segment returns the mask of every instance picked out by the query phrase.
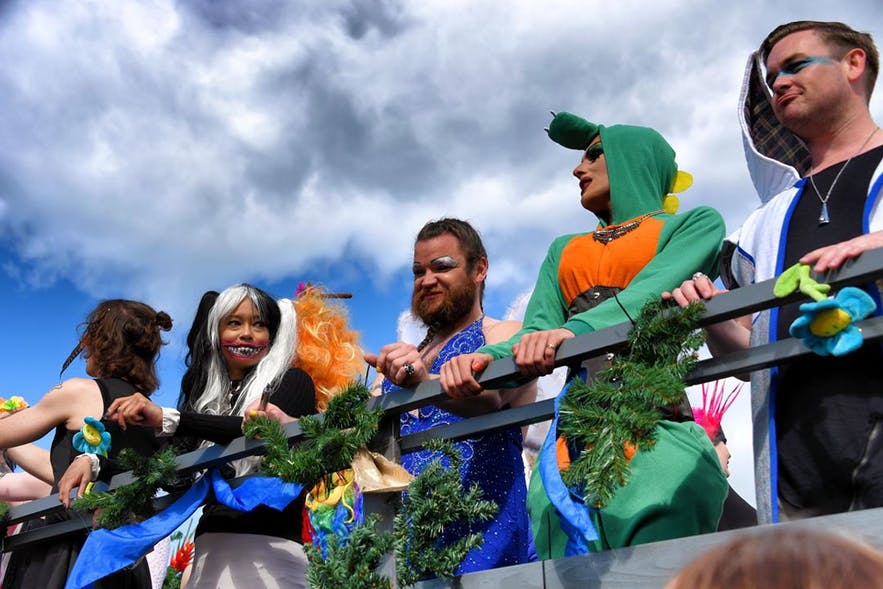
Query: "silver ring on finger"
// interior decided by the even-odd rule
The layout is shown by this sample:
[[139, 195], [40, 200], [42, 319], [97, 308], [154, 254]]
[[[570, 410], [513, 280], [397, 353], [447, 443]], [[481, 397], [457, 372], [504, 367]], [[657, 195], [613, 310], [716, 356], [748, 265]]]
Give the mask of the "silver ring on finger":
[[692, 280], [697, 280], [705, 278], [707, 278], [707, 276], [703, 273], [700, 271], [696, 271], [692, 276]]
[[407, 377], [411, 377], [415, 374], [415, 370], [414, 366], [410, 363], [405, 363], [402, 367]]

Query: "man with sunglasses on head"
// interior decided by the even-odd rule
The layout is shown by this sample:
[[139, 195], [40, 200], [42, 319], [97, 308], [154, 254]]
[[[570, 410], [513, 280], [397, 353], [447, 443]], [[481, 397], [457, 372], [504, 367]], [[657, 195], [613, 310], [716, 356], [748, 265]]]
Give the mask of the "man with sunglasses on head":
[[[518, 321], [501, 321], [485, 316], [482, 305], [484, 287], [488, 269], [487, 254], [479, 233], [468, 223], [458, 219], [445, 218], [427, 223], [418, 234], [414, 244], [412, 312], [427, 328], [426, 337], [416, 346], [402, 341], [383, 346], [378, 355], [366, 354], [364, 359], [381, 373], [375, 385], [385, 394], [437, 377], [441, 366], [452, 357], [507, 339], [521, 326]], [[479, 487], [484, 498], [497, 504], [499, 511], [493, 519], [468, 529], [463, 525], [447, 526], [441, 541], [446, 546], [458, 541], [469, 533], [480, 532], [484, 539], [481, 546], [469, 551], [455, 572], [461, 574], [527, 562], [529, 558], [530, 530], [526, 507], [526, 487], [522, 457], [522, 432], [520, 426], [510, 426], [482, 433], [453, 444], [463, 459], [460, 472], [464, 488]], [[467, 417], [531, 403], [536, 399], [536, 385], [534, 381], [517, 388], [488, 391], [467, 400], [450, 400], [401, 414], [401, 434], [406, 435], [457, 422]], [[449, 462], [439, 452], [421, 450], [403, 455], [401, 463], [411, 474], [418, 475], [435, 459], [441, 459], [446, 467]]]
[[[883, 193], [883, 133], [871, 117], [869, 102], [879, 69], [879, 55], [871, 36], [837, 22], [798, 21], [776, 27], [749, 60], [739, 105], [748, 169], [763, 204], [725, 243], [720, 275], [728, 289], [774, 278], [799, 261], [819, 273], [834, 269], [867, 250], [883, 247], [883, 211], [878, 204]], [[758, 515], [760, 523], [883, 506], [883, 372], [880, 346], [872, 344], [843, 357], [817, 356], [751, 374]], [[795, 303], [709, 327], [709, 344], [713, 351], [737, 350], [786, 338], [799, 311]], [[681, 305], [700, 298], [707, 299], [721, 292], [706, 277], [697, 277], [670, 293]], [[867, 290], [880, 304], [877, 288]]]
[[[484, 393], [472, 373], [498, 358], [511, 355], [523, 375], [536, 378], [553, 371], [556, 351], [564, 340], [637, 318], [643, 305], [697, 272], [715, 273], [724, 227], [720, 214], [707, 206], [676, 214], [676, 197], [668, 193], [689, 187], [688, 175], [678, 171], [674, 150], [659, 133], [650, 128], [624, 125], [602, 126], [565, 112], [556, 114], [548, 130], [551, 139], [565, 147], [582, 151], [582, 160], [573, 172], [579, 183], [581, 205], [600, 220], [594, 231], [558, 237], [550, 247], [526, 311], [523, 329], [503, 342], [484, 346], [476, 353], [454, 357], [441, 368], [441, 383], [447, 395], [460, 400]], [[657, 427], [657, 445], [651, 452], [638, 449], [631, 462], [632, 478], [602, 510], [590, 510], [562, 485], [559, 468], [577, 455], [562, 460], [554, 451], [558, 433], [553, 430], [530, 478], [529, 507], [538, 557], [552, 558], [716, 531], [728, 485], [712, 445], [704, 430], [693, 422], [688, 402], [682, 407], [660, 407], [662, 419]], [[605, 358], [589, 360], [590, 375], [605, 366]], [[588, 526], [581, 524], [590, 517], [599, 539], [589, 541]]]

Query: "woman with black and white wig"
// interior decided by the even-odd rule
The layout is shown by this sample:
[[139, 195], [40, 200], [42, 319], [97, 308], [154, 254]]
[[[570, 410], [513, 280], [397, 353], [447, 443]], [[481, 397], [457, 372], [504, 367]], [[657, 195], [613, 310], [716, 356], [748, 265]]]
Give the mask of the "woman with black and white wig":
[[[291, 367], [296, 341], [295, 311], [291, 300], [277, 300], [254, 286], [242, 284], [227, 289], [218, 295], [210, 291], [204, 296], [188, 338], [188, 368], [183, 378], [179, 409], [161, 408], [139, 394], [118, 400], [108, 409], [108, 417], [121, 423], [152, 426], [178, 439], [195, 438], [211, 443], [225, 444], [242, 435], [243, 416], [256, 408], [263, 391], [269, 386], [272, 391], [266, 413], [283, 422], [317, 412], [314, 385], [305, 371]], [[306, 559], [301, 545], [303, 494], [281, 511], [263, 505], [249, 512], [241, 512], [219, 504], [211, 494], [195, 533], [195, 557], [187, 589], [239, 587], [305, 587]], [[229, 474], [240, 476], [257, 470], [257, 458], [235, 461]]]

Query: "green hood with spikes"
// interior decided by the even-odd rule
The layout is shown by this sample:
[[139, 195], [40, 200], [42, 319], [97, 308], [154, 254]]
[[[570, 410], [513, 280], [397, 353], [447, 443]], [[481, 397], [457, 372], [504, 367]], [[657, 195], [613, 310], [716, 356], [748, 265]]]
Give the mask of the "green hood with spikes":
[[549, 138], [569, 149], [585, 150], [596, 136], [600, 135], [606, 161], [611, 193], [611, 224], [618, 224], [643, 214], [661, 209], [664, 197], [671, 189], [677, 173], [674, 150], [658, 132], [651, 128], [625, 125], [604, 126], [593, 123], [567, 112], [561, 112], [556, 114], [548, 129]]

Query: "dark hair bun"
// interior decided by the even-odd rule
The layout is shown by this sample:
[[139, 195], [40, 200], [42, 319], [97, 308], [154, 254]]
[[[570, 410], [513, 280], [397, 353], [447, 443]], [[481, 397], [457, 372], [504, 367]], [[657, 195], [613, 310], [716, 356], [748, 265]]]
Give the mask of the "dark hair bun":
[[156, 313], [155, 322], [159, 328], [164, 331], [169, 331], [172, 327], [172, 319], [165, 311], [160, 311]]

